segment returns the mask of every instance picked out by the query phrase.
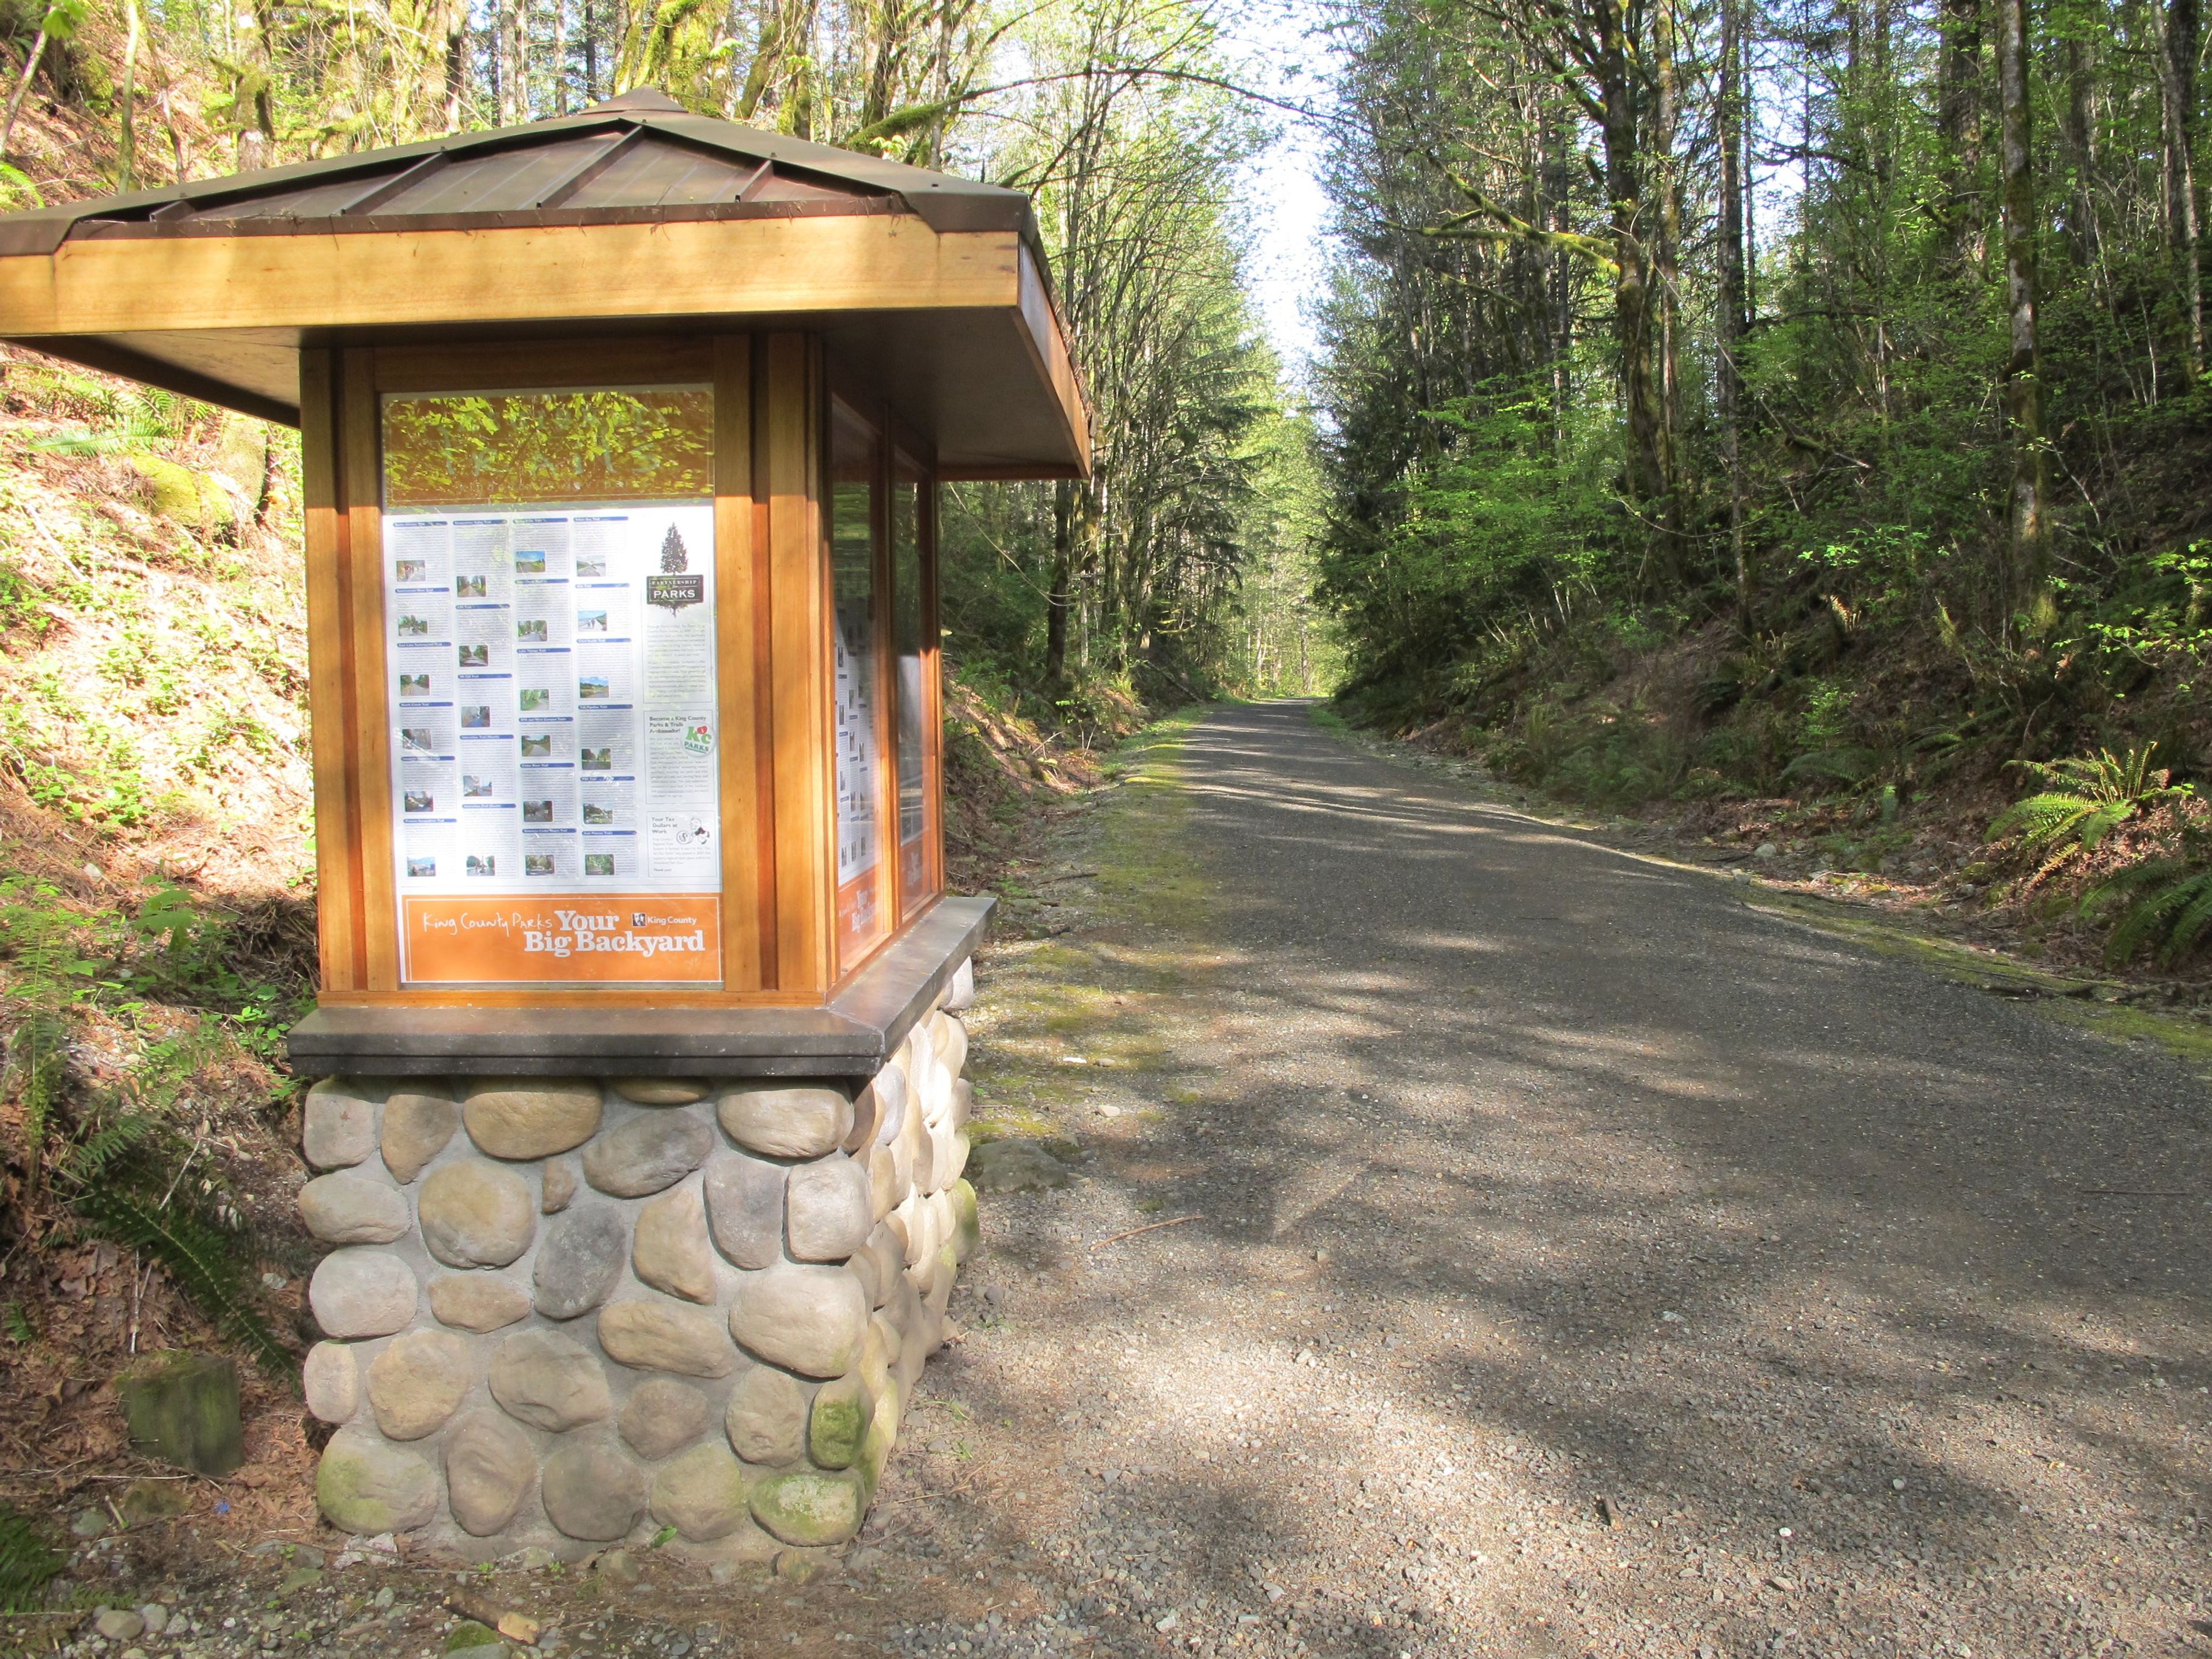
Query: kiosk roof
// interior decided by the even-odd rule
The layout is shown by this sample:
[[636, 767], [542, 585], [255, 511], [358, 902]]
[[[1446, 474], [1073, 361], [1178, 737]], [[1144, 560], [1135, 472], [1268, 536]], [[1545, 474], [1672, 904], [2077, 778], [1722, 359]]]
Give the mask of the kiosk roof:
[[939, 465], [952, 476], [1067, 476], [1087, 467], [1087, 413], [1048, 289], [1034, 215], [1024, 193], [690, 114], [663, 93], [644, 88], [566, 118], [0, 216], [0, 337], [276, 421], [296, 422], [301, 346], [520, 339], [719, 328], [803, 327], [825, 333], [843, 370], [867, 380], [937, 447]]

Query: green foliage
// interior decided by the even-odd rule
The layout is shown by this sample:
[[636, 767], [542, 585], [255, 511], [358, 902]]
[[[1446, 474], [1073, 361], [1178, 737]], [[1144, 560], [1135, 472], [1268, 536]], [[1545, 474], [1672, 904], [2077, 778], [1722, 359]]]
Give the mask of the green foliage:
[[[293, 1354], [260, 1309], [252, 1273], [269, 1251], [246, 1227], [243, 1209], [205, 1169], [192, 1172], [201, 1152], [178, 1128], [178, 1103], [194, 1077], [237, 1041], [266, 1046], [272, 1012], [299, 996], [245, 974], [233, 923], [173, 884], [161, 886], [134, 910], [72, 908], [58, 888], [14, 875], [0, 880], [0, 951], [8, 965], [5, 1010], [15, 1022], [6, 1078], [22, 1109], [26, 1187], [52, 1191], [81, 1230], [157, 1260], [197, 1307], [277, 1376], [289, 1375]], [[141, 1039], [119, 1080], [88, 1093], [71, 1090], [69, 1052], [78, 1018], [95, 1005], [127, 1030], [147, 996], [158, 994], [172, 1006], [199, 1003], [210, 1012], [165, 1036]]]
[[2201, 856], [2157, 859], [2129, 866], [2094, 887], [2084, 901], [2085, 910], [2117, 903], [2121, 910], [2106, 939], [2107, 959], [2119, 964], [2152, 946], [2160, 964], [2172, 967], [2195, 951], [2212, 930], [2212, 869]]
[[74, 1194], [71, 1206], [92, 1232], [123, 1248], [140, 1251], [158, 1261], [202, 1313], [213, 1319], [225, 1334], [250, 1351], [273, 1378], [294, 1380], [299, 1356], [277, 1334], [260, 1310], [248, 1264], [260, 1258], [240, 1249], [237, 1234], [212, 1226], [185, 1208], [154, 1196], [153, 1182], [142, 1177], [127, 1182], [86, 1182]]
[[14, 1613], [36, 1611], [43, 1605], [46, 1585], [62, 1571], [65, 1561], [48, 1544], [33, 1523], [10, 1505], [0, 1504], [0, 1613]]
[[696, 499], [711, 496], [714, 419], [711, 392], [702, 391], [598, 391], [412, 397], [390, 399], [384, 410], [384, 447], [386, 498], [396, 508], [467, 503]]
[[2021, 763], [2023, 768], [2047, 787], [2014, 804], [1992, 822], [1988, 836], [1994, 841], [2017, 835], [2023, 850], [2033, 854], [2053, 854], [2046, 870], [2078, 854], [2094, 852], [2116, 827], [2153, 806], [2191, 794], [2188, 786], [2169, 787], [2169, 770], [2154, 766], [2158, 747], [2154, 744], [2115, 757], [2110, 750], [2048, 763]]

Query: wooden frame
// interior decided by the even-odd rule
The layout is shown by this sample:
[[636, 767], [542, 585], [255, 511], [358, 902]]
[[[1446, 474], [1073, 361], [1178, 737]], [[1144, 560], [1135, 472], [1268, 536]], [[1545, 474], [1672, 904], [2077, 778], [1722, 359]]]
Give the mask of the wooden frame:
[[[831, 369], [818, 337], [781, 333], [579, 343], [571, 347], [356, 348], [303, 352], [301, 384], [312, 725], [314, 744], [323, 1003], [329, 1006], [694, 1007], [820, 1005], [923, 916], [943, 892], [936, 479], [922, 441], [893, 421], [881, 399], [847, 398], [876, 434], [872, 550], [877, 591], [878, 903], [886, 925], [867, 948], [841, 962], [836, 927], [836, 769], [830, 738], [833, 608], [827, 513]], [[657, 383], [710, 383], [715, 393], [714, 498], [722, 824], [722, 985], [720, 989], [405, 986], [400, 981], [394, 886], [383, 608], [380, 400], [384, 393]], [[927, 892], [904, 890], [898, 836], [895, 585], [890, 516], [899, 455], [918, 473]]]

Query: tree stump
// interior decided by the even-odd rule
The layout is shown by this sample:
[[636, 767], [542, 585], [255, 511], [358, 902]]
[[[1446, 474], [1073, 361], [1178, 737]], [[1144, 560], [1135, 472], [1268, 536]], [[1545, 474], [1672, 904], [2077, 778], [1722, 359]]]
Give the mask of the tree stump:
[[199, 1474], [217, 1477], [229, 1474], [244, 1462], [239, 1380], [234, 1362], [220, 1356], [169, 1350], [142, 1358], [119, 1376], [117, 1384], [135, 1449]]

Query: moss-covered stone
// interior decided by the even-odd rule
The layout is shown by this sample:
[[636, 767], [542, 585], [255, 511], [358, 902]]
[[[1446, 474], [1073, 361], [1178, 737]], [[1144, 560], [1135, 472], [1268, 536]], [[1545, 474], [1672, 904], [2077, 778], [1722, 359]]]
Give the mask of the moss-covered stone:
[[868, 1425], [870, 1402], [863, 1377], [856, 1371], [823, 1385], [815, 1395], [809, 1421], [808, 1453], [813, 1462], [825, 1469], [845, 1469], [859, 1459]]
[[505, 1655], [507, 1644], [495, 1631], [475, 1620], [463, 1620], [447, 1634], [440, 1650], [446, 1656], [478, 1656]]
[[149, 505], [158, 515], [205, 534], [234, 528], [237, 520], [236, 502], [216, 477], [190, 469], [173, 461], [147, 453], [130, 455], [128, 463], [143, 483]]
[[325, 1448], [316, 1474], [317, 1500], [324, 1516], [342, 1530], [366, 1535], [407, 1530], [428, 1522], [435, 1514], [439, 1494], [438, 1474], [427, 1460], [414, 1452], [390, 1445], [373, 1433], [351, 1428], [340, 1430]]
[[866, 1512], [867, 1495], [866, 1481], [855, 1472], [804, 1469], [769, 1477], [755, 1484], [750, 1493], [750, 1508], [758, 1524], [784, 1543], [803, 1547], [822, 1547], [847, 1541], [859, 1530]]
[[947, 1190], [955, 1218], [955, 1226], [951, 1241], [957, 1259], [963, 1261], [972, 1255], [981, 1243], [979, 1208], [975, 1189], [967, 1180], [956, 1180]]
[[134, 1445], [138, 1450], [204, 1475], [221, 1477], [234, 1472], [244, 1461], [238, 1372], [234, 1362], [220, 1356], [167, 1350], [140, 1359], [118, 1377], [117, 1384]]

